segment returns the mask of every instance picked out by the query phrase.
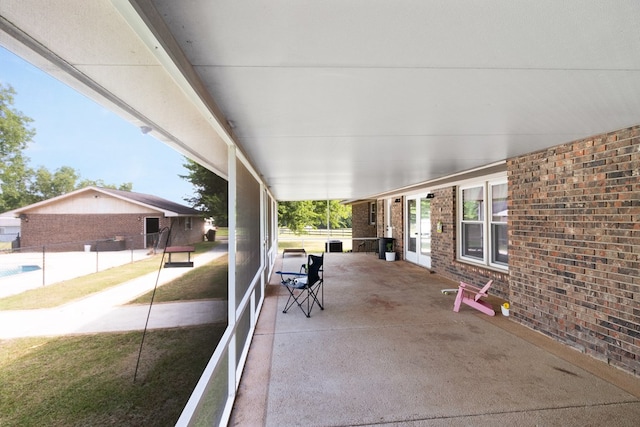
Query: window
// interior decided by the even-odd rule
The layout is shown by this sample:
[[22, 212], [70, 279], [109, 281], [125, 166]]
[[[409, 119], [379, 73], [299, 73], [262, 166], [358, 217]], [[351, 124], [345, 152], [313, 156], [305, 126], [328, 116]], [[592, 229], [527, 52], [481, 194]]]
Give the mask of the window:
[[507, 205], [507, 183], [500, 183], [498, 184], [489, 184], [489, 188], [491, 200], [491, 236], [492, 240], [491, 249], [491, 263], [508, 266], [508, 252], [507, 221], [508, 214]]
[[459, 228], [460, 232], [459, 241], [459, 259], [503, 269], [508, 268], [507, 207], [507, 184], [505, 179], [496, 181], [484, 181], [459, 188]]
[[186, 217], [185, 220], [185, 230], [192, 230], [192, 217]]
[[376, 223], [376, 206], [377, 202], [370, 202], [369, 205], [369, 224], [371, 225], [375, 225]]

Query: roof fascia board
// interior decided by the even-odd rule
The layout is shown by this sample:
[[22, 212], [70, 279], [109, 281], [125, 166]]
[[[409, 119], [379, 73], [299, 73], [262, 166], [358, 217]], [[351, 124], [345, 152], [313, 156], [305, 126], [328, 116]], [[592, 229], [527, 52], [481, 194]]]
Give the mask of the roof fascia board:
[[[150, 0], [111, 0], [113, 5], [123, 18], [164, 68], [178, 86], [201, 114], [210, 124], [214, 130], [228, 146], [237, 146], [232, 130], [215, 101], [208, 93], [204, 85], [170, 32], [164, 21]], [[194, 156], [204, 164], [210, 164], [204, 159]], [[217, 170], [213, 171], [226, 178], [226, 174]]]
[[168, 211], [160, 208], [156, 206], [144, 203], [127, 197], [122, 195], [116, 194], [109, 192], [97, 187], [84, 187], [87, 188], [91, 188], [102, 194], [112, 197], [116, 199], [122, 200], [132, 204], [147, 208], [155, 211], [163, 213], [163, 215], [168, 216], [175, 216], [179, 215], [172, 211]]
[[53, 203], [62, 200], [69, 198], [81, 193], [92, 190], [99, 190], [95, 187], [89, 186], [85, 187], [45, 200], [28, 205], [14, 210], [17, 216], [25, 211], [26, 211]]
[[113, 198], [125, 201], [132, 204], [136, 205], [161, 213], [167, 217], [194, 216], [192, 215], [186, 215], [163, 209], [161, 209], [156, 206], [147, 204], [119, 195], [108, 192], [98, 187], [88, 186], [53, 198], [42, 201], [14, 210], [15, 215], [19, 215], [19, 214], [29, 210], [50, 204], [69, 198], [73, 197], [79, 194], [90, 191], [94, 191]]
[[[245, 164], [249, 166], [258, 181], [266, 185], [247, 154], [237, 141], [231, 126], [177, 42], [151, 0], [111, 0], [114, 6], [130, 26], [165, 69], [180, 88], [212, 126], [214, 130], [228, 146], [236, 147], [236, 153], [241, 154]], [[213, 171], [228, 180], [227, 175], [214, 169]], [[204, 166], [209, 164], [206, 160], [197, 157]]]

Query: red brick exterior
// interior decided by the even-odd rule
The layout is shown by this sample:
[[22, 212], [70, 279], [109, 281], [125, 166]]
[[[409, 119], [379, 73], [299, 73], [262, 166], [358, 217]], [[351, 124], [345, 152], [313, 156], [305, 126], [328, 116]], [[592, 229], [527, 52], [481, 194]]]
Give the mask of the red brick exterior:
[[352, 236], [355, 238], [360, 237], [370, 237], [375, 236], [376, 230], [375, 224], [371, 225], [369, 222], [369, 202], [362, 202], [357, 204], [352, 205], [352, 228], [353, 232]]
[[404, 260], [404, 212], [405, 200], [404, 196], [399, 198], [393, 198], [391, 205], [391, 214], [392, 238], [394, 238], [394, 250], [397, 255], [397, 259]]
[[[377, 232], [377, 237], [381, 237], [385, 236], [385, 228], [386, 224], [385, 213], [385, 200], [377, 200], [377, 220], [376, 224]], [[353, 211], [351, 215], [353, 216]], [[353, 222], [353, 217], [352, 219]]]
[[[432, 238], [432, 270], [446, 278], [478, 284], [493, 278], [492, 294], [511, 301], [512, 319], [601, 360], [636, 375], [640, 375], [640, 187], [640, 126], [569, 143], [507, 160], [508, 187], [509, 273], [456, 261], [456, 203], [457, 187], [435, 189], [432, 201], [432, 231], [441, 221], [442, 233], [434, 232]], [[397, 251], [402, 251], [404, 220], [404, 197], [401, 203], [392, 203], [392, 221]], [[384, 234], [384, 203], [378, 200], [378, 236]], [[354, 209], [354, 232], [357, 213]]]
[[[137, 214], [111, 214], [107, 215], [75, 214], [29, 214], [21, 222], [21, 247], [27, 250], [31, 249], [38, 250], [44, 246], [49, 251], [68, 251], [83, 250], [84, 244], [91, 244], [94, 251], [96, 241], [124, 237], [127, 243], [123, 249], [140, 249], [145, 247], [144, 236], [144, 218]], [[160, 217], [160, 228], [171, 226], [171, 221], [175, 222], [172, 231], [171, 244], [177, 245], [193, 243], [203, 239], [204, 221], [200, 218], [192, 217], [192, 229], [187, 231], [184, 226], [185, 218], [166, 218]], [[102, 248], [107, 248], [109, 243], [101, 243]]]
[[[366, 250], [372, 248], [375, 242], [366, 242], [362, 240], [358, 240], [359, 236], [360, 238], [367, 237], [365, 238], [377, 237], [377, 228], [376, 224], [371, 224], [369, 216], [369, 206], [370, 202], [363, 202], [352, 205], [352, 226], [353, 252], [361, 252]], [[371, 201], [375, 203], [377, 201]]]
[[640, 126], [566, 144], [508, 161], [509, 197], [509, 249], [510, 289], [513, 315], [519, 322], [622, 369], [640, 375], [640, 211]]
[[[457, 188], [453, 186], [433, 191], [435, 196], [432, 200], [431, 204], [432, 237], [432, 270], [447, 278], [457, 282], [462, 281], [477, 285], [483, 284], [490, 280], [494, 281], [491, 294], [507, 299], [509, 295], [509, 273], [463, 262], [457, 260], [456, 196]], [[442, 224], [442, 233], [436, 232], [439, 220]]]
[[[353, 237], [359, 237], [364, 236], [364, 233], [373, 233], [368, 236], [382, 237], [385, 236], [385, 229], [387, 222], [385, 216], [385, 200], [378, 200], [376, 207], [376, 225], [370, 225], [368, 224], [369, 207], [368, 203], [357, 204], [352, 206], [351, 215]], [[402, 237], [404, 217], [404, 197], [393, 198], [391, 205], [391, 218], [392, 236], [395, 240], [393, 249], [398, 256], [398, 259], [403, 259], [404, 249], [404, 241]], [[366, 231], [360, 228], [365, 227], [366, 221]], [[366, 206], [366, 210], [360, 206]]]

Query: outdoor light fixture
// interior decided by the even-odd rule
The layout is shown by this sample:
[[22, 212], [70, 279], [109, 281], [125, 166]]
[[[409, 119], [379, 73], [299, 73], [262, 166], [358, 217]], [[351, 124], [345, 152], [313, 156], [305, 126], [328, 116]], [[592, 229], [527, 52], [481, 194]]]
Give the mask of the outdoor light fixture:
[[147, 134], [153, 130], [150, 126], [149, 126], [144, 125], [140, 127], [140, 129], [143, 134]]

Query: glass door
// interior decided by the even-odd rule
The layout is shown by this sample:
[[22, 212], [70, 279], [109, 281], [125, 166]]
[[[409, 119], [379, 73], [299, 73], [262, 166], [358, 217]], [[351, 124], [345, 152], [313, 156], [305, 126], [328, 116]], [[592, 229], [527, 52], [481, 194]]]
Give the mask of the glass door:
[[407, 215], [406, 222], [407, 226], [406, 231], [406, 249], [405, 258], [409, 261], [430, 268], [431, 264], [431, 199], [425, 194], [413, 197], [408, 197], [406, 209]]

